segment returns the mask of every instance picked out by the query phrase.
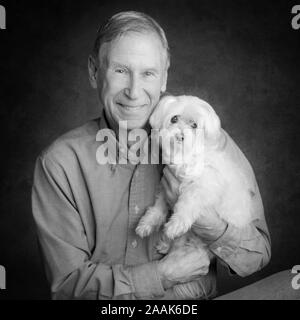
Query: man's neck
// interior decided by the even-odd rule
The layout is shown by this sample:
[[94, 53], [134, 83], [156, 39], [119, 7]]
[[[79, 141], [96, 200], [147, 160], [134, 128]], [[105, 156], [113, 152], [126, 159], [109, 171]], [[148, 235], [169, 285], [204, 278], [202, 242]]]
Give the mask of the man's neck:
[[[111, 123], [105, 113], [105, 111], [103, 111], [103, 115], [107, 124], [108, 128], [114, 131], [116, 136], [116, 140], [123, 145], [126, 143], [128, 148], [129, 148], [138, 141], [133, 141], [128, 139], [129, 136], [131, 131], [136, 130], [134, 129], [122, 129], [122, 127], [120, 131], [120, 126], [115, 124], [116, 123]], [[145, 126], [142, 128], [135, 128], [138, 129], [142, 129], [146, 131], [147, 132], [147, 136], [149, 136], [151, 129], [150, 124], [147, 122]]]

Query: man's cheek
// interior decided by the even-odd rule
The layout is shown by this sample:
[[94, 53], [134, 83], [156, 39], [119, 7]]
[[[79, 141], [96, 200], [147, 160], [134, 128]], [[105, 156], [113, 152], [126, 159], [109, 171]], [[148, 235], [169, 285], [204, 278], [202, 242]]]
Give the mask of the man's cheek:
[[155, 88], [151, 88], [147, 90], [146, 91], [151, 100], [152, 105], [152, 109], [153, 108], [158, 104], [160, 97], [161, 92], [159, 88], [157, 87], [153, 87]]
[[116, 88], [116, 90], [121, 88], [123, 89], [127, 86], [129, 85], [129, 80], [130, 80], [128, 75], [121, 75], [115, 72], [108, 72], [107, 75], [106, 80], [110, 85], [111, 87]]
[[102, 96], [106, 99], [113, 99], [122, 89], [122, 87], [115, 82], [115, 83], [111, 81], [103, 81], [102, 86]]

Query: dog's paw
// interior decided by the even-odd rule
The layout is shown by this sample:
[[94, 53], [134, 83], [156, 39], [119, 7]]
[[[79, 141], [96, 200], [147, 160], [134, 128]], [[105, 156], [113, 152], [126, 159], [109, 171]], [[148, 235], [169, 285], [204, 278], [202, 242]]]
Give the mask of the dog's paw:
[[166, 214], [162, 208], [158, 206], [151, 206], [146, 210], [145, 214], [142, 219], [144, 219], [148, 221], [148, 222], [156, 225], [160, 225], [164, 223], [166, 218]]
[[155, 206], [152, 206], [147, 209], [144, 216], [141, 219], [136, 229], [136, 233], [141, 237], [145, 237], [150, 235], [153, 231], [158, 230], [159, 230], [160, 226], [165, 222], [165, 215], [160, 209]]
[[171, 246], [171, 244], [172, 243], [161, 240], [155, 247], [158, 252], [162, 254], [166, 254], [169, 250]]
[[184, 223], [184, 221], [180, 221], [179, 219], [170, 218], [172, 219], [167, 223], [166, 223], [164, 228], [164, 232], [168, 238], [173, 239], [174, 239], [184, 234], [189, 230], [189, 226]]
[[142, 238], [149, 236], [153, 231], [155, 228], [155, 226], [146, 224], [144, 223], [139, 223], [139, 224], [136, 228], [135, 230], [136, 234], [140, 236]]

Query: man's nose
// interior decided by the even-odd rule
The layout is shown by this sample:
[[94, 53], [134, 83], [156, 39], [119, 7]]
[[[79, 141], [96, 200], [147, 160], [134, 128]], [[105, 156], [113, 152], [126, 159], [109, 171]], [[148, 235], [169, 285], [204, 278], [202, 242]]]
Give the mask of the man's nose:
[[138, 78], [138, 77], [133, 75], [133, 77], [132, 75], [128, 84], [127, 88], [125, 88], [125, 93], [127, 97], [133, 100], [138, 99], [140, 94], [141, 86], [140, 82]]

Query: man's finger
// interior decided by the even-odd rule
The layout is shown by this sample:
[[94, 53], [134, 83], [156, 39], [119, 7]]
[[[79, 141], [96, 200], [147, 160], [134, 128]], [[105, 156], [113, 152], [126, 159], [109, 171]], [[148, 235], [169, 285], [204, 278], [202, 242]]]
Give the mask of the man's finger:
[[174, 207], [173, 206], [177, 199], [174, 196], [166, 179], [163, 177], [161, 181], [163, 188], [165, 192], [167, 203], [168, 203], [170, 207]]
[[165, 177], [167, 182], [168, 182], [169, 186], [172, 191], [177, 193], [179, 187], [179, 183], [180, 184], [178, 180], [173, 173], [168, 167], [165, 167], [163, 171]]
[[170, 185], [176, 182], [177, 182], [177, 181], [176, 177], [175, 177], [170, 169], [166, 166], [165, 167], [163, 170], [164, 176], [165, 176], [167, 180]]
[[165, 178], [164, 176], [161, 180], [162, 185], [168, 199], [172, 198], [171, 197], [171, 193], [170, 186], [168, 182]]
[[169, 184], [166, 178], [164, 176], [161, 178], [161, 182], [165, 191], [169, 190], [170, 188]]

